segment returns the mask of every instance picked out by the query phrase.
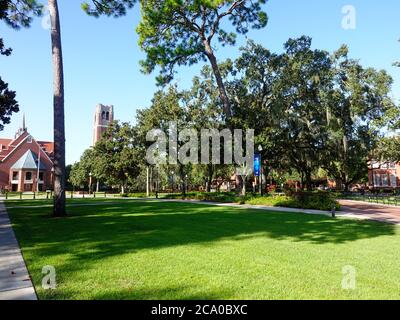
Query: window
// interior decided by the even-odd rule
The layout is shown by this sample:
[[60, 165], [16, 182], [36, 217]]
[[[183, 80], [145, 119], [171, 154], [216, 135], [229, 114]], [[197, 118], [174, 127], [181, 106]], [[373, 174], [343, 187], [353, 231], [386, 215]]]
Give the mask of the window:
[[102, 120], [105, 120], [106, 116], [105, 112], [102, 112]]
[[397, 176], [394, 174], [392, 174], [391, 177], [391, 187], [397, 187]]
[[18, 181], [19, 179], [19, 172], [13, 172], [12, 175], [12, 180], [14, 181]]
[[32, 136], [29, 136], [27, 139], [27, 143], [32, 143]]
[[25, 180], [28, 181], [32, 181], [32, 172], [26, 172], [25, 176]]
[[45, 180], [43, 180], [44, 178], [44, 174], [45, 173], [41, 172], [39, 174], [39, 181], [41, 181], [41, 182]]
[[375, 187], [380, 186], [381, 186], [381, 178], [380, 174], [375, 173], [374, 176], [374, 185]]
[[106, 120], [109, 121], [110, 119], [110, 114], [108, 111], [106, 114]]
[[389, 181], [388, 176], [387, 174], [383, 174], [382, 177], [382, 185], [385, 187], [389, 186]]

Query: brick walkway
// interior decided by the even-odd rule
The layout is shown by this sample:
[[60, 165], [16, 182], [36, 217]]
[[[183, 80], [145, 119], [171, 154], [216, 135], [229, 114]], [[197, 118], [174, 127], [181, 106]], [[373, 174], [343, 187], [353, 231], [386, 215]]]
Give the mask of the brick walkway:
[[381, 221], [389, 223], [400, 224], [400, 207], [378, 205], [364, 202], [345, 200], [341, 200], [340, 203], [342, 205], [342, 209], [341, 213], [346, 215], [349, 214], [367, 219]]

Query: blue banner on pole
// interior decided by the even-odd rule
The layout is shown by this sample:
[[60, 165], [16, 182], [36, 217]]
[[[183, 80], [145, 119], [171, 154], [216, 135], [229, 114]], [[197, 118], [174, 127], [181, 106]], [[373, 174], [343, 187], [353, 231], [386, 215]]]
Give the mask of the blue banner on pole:
[[259, 177], [261, 173], [261, 156], [260, 154], [256, 154], [254, 158], [254, 175], [257, 177]]

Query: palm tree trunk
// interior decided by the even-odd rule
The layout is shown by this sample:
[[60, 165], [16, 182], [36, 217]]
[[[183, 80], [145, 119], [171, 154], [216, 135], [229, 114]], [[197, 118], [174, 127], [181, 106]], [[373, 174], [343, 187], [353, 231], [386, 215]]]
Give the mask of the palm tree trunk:
[[51, 35], [52, 49], [53, 71], [54, 99], [54, 184], [54, 199], [53, 216], [58, 217], [66, 216], [65, 200], [66, 202], [65, 187], [65, 134], [64, 111], [64, 87], [63, 64], [61, 37], [61, 33], [59, 15], [57, 0], [49, 0], [48, 3], [51, 20]]

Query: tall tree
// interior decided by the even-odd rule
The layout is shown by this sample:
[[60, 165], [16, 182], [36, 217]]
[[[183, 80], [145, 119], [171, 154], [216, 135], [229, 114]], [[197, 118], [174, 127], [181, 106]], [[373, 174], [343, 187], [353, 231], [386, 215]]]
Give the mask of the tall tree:
[[347, 192], [351, 184], [355, 183], [367, 175], [367, 164], [370, 154], [374, 147], [380, 130], [394, 126], [399, 118], [399, 108], [394, 103], [390, 95], [391, 87], [393, 81], [386, 71], [378, 71], [374, 69], [362, 67], [359, 62], [348, 58], [348, 48], [344, 46], [331, 56], [334, 63], [332, 70], [332, 80], [329, 91], [326, 92], [324, 105], [327, 109], [327, 131], [329, 135], [326, 141], [326, 153], [322, 152], [321, 162], [324, 169], [342, 185]]
[[[215, 39], [223, 46], [235, 44], [237, 34], [247, 34], [250, 28], [257, 29], [265, 27], [268, 21], [267, 14], [261, 9], [266, 0], [179, 0], [174, 1], [144, 0], [140, 1], [142, 17], [137, 30], [140, 36], [139, 44], [146, 54], [146, 58], [142, 63], [142, 71], [148, 74], [154, 71], [156, 67], [160, 67], [160, 74], [157, 78], [159, 84], [166, 84], [173, 79], [175, 66], [192, 65], [200, 61], [209, 61], [213, 71], [219, 91], [219, 95], [222, 103], [225, 117], [229, 119], [232, 114], [231, 105], [217, 60], [213, 43]], [[124, 3], [131, 7], [135, 1], [115, 1], [107, 4], [103, 1], [95, 1], [95, 8], [91, 7], [86, 3], [83, 8], [89, 13], [97, 16], [101, 14], [114, 15], [124, 14]], [[224, 27], [227, 19], [237, 32], [229, 32]]]
[[103, 137], [95, 146], [92, 152], [86, 154], [92, 157], [92, 161], [85, 160], [84, 162], [89, 163], [93, 174], [96, 178], [100, 179], [110, 186], [116, 185], [120, 186], [121, 192], [125, 193], [130, 179], [135, 179], [139, 174], [140, 163], [142, 162], [145, 156], [145, 151], [139, 147], [136, 131], [129, 123], [123, 123], [115, 122], [108, 128]]
[[89, 184], [89, 180], [90, 174], [96, 179], [101, 173], [97, 172], [98, 168], [96, 166], [96, 157], [94, 151], [94, 149], [90, 148], [85, 151], [81, 157], [79, 162], [75, 163], [72, 167], [69, 177], [69, 182], [75, 187], [86, 186]]
[[66, 183], [65, 168], [65, 131], [64, 108], [64, 86], [63, 63], [60, 22], [58, 6], [57, 0], [49, 0], [48, 3], [51, 21], [51, 38], [52, 48], [53, 70], [53, 80], [54, 90], [53, 94], [54, 122], [54, 141], [55, 145], [54, 152], [54, 197], [53, 216], [58, 217], [66, 216], [66, 200], [65, 187]]
[[311, 189], [313, 171], [318, 168], [318, 153], [323, 147], [321, 141], [322, 128], [325, 123], [320, 101], [320, 91], [327, 83], [331, 65], [328, 53], [320, 50], [311, 50], [311, 39], [307, 37], [302, 37], [297, 39], [289, 39], [285, 44], [285, 52], [279, 55], [273, 54], [268, 50], [250, 41], [246, 47], [242, 49], [242, 56], [236, 61], [234, 70], [240, 77], [230, 83], [229, 87], [235, 97], [234, 105], [235, 115], [234, 121], [245, 127], [255, 128], [256, 134], [256, 141], [263, 146], [263, 158], [268, 159], [269, 165], [278, 169], [283, 167], [287, 170], [294, 168], [305, 180], [308, 188]]

